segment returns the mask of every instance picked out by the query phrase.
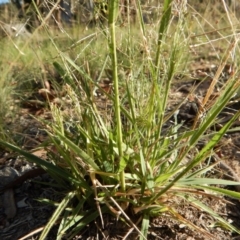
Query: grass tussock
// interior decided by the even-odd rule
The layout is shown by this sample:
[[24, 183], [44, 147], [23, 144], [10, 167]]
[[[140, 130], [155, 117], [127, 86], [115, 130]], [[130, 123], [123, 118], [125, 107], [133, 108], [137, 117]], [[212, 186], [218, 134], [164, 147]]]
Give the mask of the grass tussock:
[[[232, 116], [218, 131], [214, 130], [220, 113], [229, 103], [239, 90], [238, 69], [222, 84], [217, 96], [213, 97], [215, 88], [225, 67], [229, 62], [233, 65], [238, 65], [238, 37], [235, 28], [237, 21], [227, 7], [216, 8], [215, 15], [211, 15], [212, 5], [208, 5], [204, 10], [193, 5], [180, 1], [165, 0], [161, 6], [155, 5], [162, 14], [149, 23], [145, 23], [140, 1], [136, 1], [137, 22], [133, 23], [130, 17], [119, 21], [119, 1], [109, 1], [107, 25], [87, 30], [78, 27], [67, 29], [62, 33], [56, 32], [45, 26], [34, 33], [31, 39], [24, 41], [8, 38], [0, 42], [5, 49], [1, 62], [0, 95], [1, 126], [4, 130], [4, 122], [9, 116], [9, 106], [15, 106], [18, 99], [28, 98], [35, 85], [39, 84], [44, 90], [55, 91], [54, 97], [60, 99], [57, 103], [50, 99], [51, 94], [47, 95], [47, 108], [51, 111], [52, 121], [42, 120], [48, 134], [48, 140], [41, 147], [48, 151], [48, 160], [42, 159], [10, 143], [11, 139], [0, 141], [1, 146], [17, 152], [46, 170], [66, 192], [65, 197], [57, 205], [55, 212], [41, 233], [40, 239], [45, 239], [53, 225], [60, 222], [57, 239], [64, 237], [71, 239], [89, 224], [99, 218], [103, 229], [105, 224], [103, 215], [109, 213], [132, 227], [141, 239], [147, 239], [150, 222], [153, 217], [168, 216], [198, 231], [208, 238], [212, 238], [211, 227], [203, 229], [181, 216], [176, 207], [176, 203], [184, 201], [200, 211], [206, 212], [214, 218], [216, 225], [220, 225], [231, 231], [239, 233], [237, 229], [203, 202], [203, 198], [226, 196], [239, 199], [240, 193], [215, 186], [219, 184], [226, 185], [238, 185], [235, 181], [214, 179], [206, 174], [216, 165], [210, 163], [216, 154], [215, 148], [239, 116], [240, 112], [236, 111]], [[184, 99], [172, 108], [168, 107], [172, 97], [173, 84], [186, 80], [190, 75], [189, 70], [194, 58], [194, 53], [200, 52], [201, 58], [213, 51], [213, 62], [219, 65], [206, 95], [200, 100], [198, 111], [191, 126], [186, 127], [177, 117]], [[209, 17], [221, 16], [215, 25]], [[201, 141], [205, 142], [204, 147], [198, 148]], [[50, 82], [54, 86], [48, 88], [46, 82]]]

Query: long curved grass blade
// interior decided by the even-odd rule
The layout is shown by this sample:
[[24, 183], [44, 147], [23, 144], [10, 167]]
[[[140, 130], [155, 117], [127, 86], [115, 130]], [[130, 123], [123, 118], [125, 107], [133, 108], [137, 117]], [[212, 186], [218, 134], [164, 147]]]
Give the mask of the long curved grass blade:
[[39, 238], [39, 240], [44, 240], [46, 239], [49, 232], [53, 226], [57, 221], [62, 213], [65, 209], [69, 202], [70, 201], [71, 201], [76, 194], [75, 192], [69, 192], [59, 205], [55, 211], [51, 218], [45, 227]]
[[34, 155], [15, 146], [11, 144], [0, 140], [0, 144], [20, 154], [25, 157], [28, 161], [34, 163], [38, 165], [44, 169], [51, 174], [53, 174], [73, 183], [81, 185], [83, 184], [75, 178], [67, 171], [44, 160]]

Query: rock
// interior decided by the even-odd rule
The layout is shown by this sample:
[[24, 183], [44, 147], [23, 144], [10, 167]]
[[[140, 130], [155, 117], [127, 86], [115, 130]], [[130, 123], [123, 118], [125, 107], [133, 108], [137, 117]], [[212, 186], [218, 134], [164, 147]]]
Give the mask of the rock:
[[[5, 190], [1, 196], [0, 201], [2, 205], [1, 207], [4, 209], [4, 213], [7, 219], [11, 219], [12, 218], [16, 215], [16, 211], [17, 211], [14, 198], [14, 194], [13, 189], [7, 189], [6, 192]], [[10, 167], [6, 167], [0, 170], [0, 181], [3, 186], [7, 184], [15, 179], [20, 175], [18, 173], [14, 168]]]
[[0, 180], [2, 186], [3, 184], [3, 186], [11, 182], [19, 176], [19, 175], [18, 171], [11, 167], [6, 167], [0, 170]]

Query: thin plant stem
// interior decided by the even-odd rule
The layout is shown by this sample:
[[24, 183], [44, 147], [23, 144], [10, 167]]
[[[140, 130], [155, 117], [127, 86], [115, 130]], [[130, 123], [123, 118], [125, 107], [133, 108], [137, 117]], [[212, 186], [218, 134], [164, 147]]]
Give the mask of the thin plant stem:
[[[121, 113], [120, 107], [119, 92], [118, 71], [116, 44], [116, 35], [115, 28], [116, 28], [115, 24], [117, 17], [118, 10], [119, 4], [119, 0], [109, 1], [109, 2], [109, 21], [110, 41], [109, 43], [110, 47], [110, 51], [112, 62], [112, 73], [114, 85], [114, 91], [115, 97], [114, 101], [115, 105], [115, 115], [117, 126], [117, 141], [119, 158], [121, 162], [121, 160], [123, 156], [122, 139], [122, 128], [120, 112]], [[120, 173], [120, 177], [121, 187], [124, 192], [125, 190], [125, 176], [124, 171], [123, 169]]]

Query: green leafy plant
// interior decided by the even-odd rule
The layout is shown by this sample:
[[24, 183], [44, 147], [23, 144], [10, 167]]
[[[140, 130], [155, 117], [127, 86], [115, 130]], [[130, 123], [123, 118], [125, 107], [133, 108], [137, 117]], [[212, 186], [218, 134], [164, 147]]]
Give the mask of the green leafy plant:
[[[176, 209], [177, 203], [183, 201], [209, 214], [215, 219], [215, 223], [235, 232], [240, 233], [237, 229], [200, 200], [205, 197], [214, 197], [220, 199], [220, 195], [240, 199], [240, 193], [216, 187], [217, 184], [228, 185], [240, 185], [234, 181], [209, 178], [204, 175], [217, 164], [205, 165], [206, 159], [214, 158], [216, 154], [214, 150], [221, 139], [229, 130], [233, 123], [240, 116], [240, 111], [236, 112], [228, 122], [218, 131], [211, 130], [218, 120], [218, 116], [239, 89], [239, 82], [232, 76], [221, 89], [219, 96], [215, 100], [210, 99], [215, 84], [236, 42], [229, 47], [223, 59], [206, 96], [191, 128], [183, 131], [183, 124], [177, 121], [177, 109], [171, 112], [167, 111], [167, 107], [174, 76], [182, 69], [182, 62], [186, 61], [185, 54], [189, 38], [186, 33], [185, 18], [185, 12], [179, 11], [178, 22], [172, 25], [172, 0], [164, 0], [163, 11], [155, 41], [151, 41], [148, 36], [142, 14], [140, 0], [137, 1], [139, 23], [141, 31], [142, 58], [134, 60], [139, 53], [135, 53], [131, 37], [132, 29], [128, 27], [128, 34], [126, 52], [119, 41], [119, 28], [117, 24], [119, 1], [109, 1], [108, 8], [108, 26], [101, 32], [104, 37], [108, 52], [102, 64], [97, 80], [100, 80], [106, 70], [112, 82], [112, 92], [105, 91], [84, 67], [80, 66], [66, 54], [60, 51], [52, 38], [53, 45], [61, 57], [62, 63], [54, 62], [55, 68], [66, 81], [66, 94], [71, 102], [66, 115], [61, 111], [64, 105], [60, 107], [50, 104], [53, 121], [46, 124], [49, 137], [49, 146], [54, 146], [54, 151], [49, 151], [49, 161], [43, 160], [5, 141], [0, 141], [1, 145], [19, 153], [46, 170], [68, 193], [57, 206], [56, 210], [42, 232], [40, 239], [45, 239], [53, 225], [58, 221], [59, 225], [57, 240], [64, 236], [71, 239], [89, 224], [99, 218], [103, 228], [105, 223], [103, 215], [107, 213], [113, 215], [118, 219], [133, 227], [141, 239], [147, 239], [151, 218], [158, 216], [168, 216], [200, 232], [210, 238], [214, 237], [208, 230], [202, 229], [183, 217]], [[101, 92], [106, 98], [106, 104], [110, 104], [110, 109], [101, 107], [94, 93], [94, 88], [99, 88]], [[197, 144], [207, 138], [206, 145], [199, 150]], [[129, 216], [133, 214], [138, 220], [134, 220]], [[171, 125], [168, 119], [173, 119]]]

